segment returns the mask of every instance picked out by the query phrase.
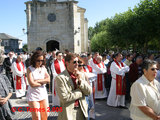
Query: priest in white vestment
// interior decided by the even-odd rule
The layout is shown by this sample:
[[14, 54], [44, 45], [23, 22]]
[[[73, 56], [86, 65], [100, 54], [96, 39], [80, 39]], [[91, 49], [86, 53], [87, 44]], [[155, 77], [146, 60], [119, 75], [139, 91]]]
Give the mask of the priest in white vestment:
[[56, 55], [56, 61], [55, 59], [51, 66], [52, 76], [53, 74], [52, 87], [52, 105], [55, 106], [59, 106], [60, 104], [59, 98], [57, 93], [55, 89], [56, 84], [55, 83], [55, 77], [66, 69], [65, 67], [65, 63], [63, 57], [62, 58], [62, 53], [61, 52], [57, 52]]
[[109, 94], [107, 101], [107, 105], [115, 107], [127, 108], [125, 106], [125, 100], [126, 88], [125, 73], [127, 73], [129, 71], [129, 67], [123, 63], [121, 62], [122, 58], [122, 54], [118, 53], [116, 54], [115, 55], [115, 59], [111, 64], [110, 68], [112, 79], [111, 86]]
[[13, 73], [14, 84], [15, 88], [16, 96], [17, 98], [21, 98], [21, 97], [25, 96], [26, 89], [27, 85], [27, 78], [25, 77], [26, 71], [26, 69], [24, 63], [22, 61], [22, 57], [23, 56], [19, 55], [14, 63], [13, 63], [11, 68]]
[[102, 99], [107, 97], [107, 92], [105, 87], [105, 83], [103, 82], [105, 82], [104, 73], [106, 73], [107, 69], [103, 62], [102, 61], [102, 57], [101, 56], [97, 56], [96, 58], [96, 62], [93, 62], [92, 66], [91, 66], [94, 70], [97, 75], [97, 79], [95, 81], [95, 99]]

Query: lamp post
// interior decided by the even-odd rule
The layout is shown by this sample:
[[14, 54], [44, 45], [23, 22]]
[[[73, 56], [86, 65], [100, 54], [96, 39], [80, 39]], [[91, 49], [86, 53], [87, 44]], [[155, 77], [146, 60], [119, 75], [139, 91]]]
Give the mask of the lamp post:
[[29, 32], [27, 32], [29, 31], [25, 32], [25, 28], [22, 29], [23, 33], [28, 35]]

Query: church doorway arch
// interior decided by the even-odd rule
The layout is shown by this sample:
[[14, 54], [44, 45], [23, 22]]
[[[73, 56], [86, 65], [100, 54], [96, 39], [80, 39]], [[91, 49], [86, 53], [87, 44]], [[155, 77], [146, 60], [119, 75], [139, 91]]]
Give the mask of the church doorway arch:
[[51, 40], [47, 42], [46, 45], [46, 49], [47, 53], [48, 51], [52, 51], [58, 49], [59, 51], [59, 42], [58, 42], [54, 40]]

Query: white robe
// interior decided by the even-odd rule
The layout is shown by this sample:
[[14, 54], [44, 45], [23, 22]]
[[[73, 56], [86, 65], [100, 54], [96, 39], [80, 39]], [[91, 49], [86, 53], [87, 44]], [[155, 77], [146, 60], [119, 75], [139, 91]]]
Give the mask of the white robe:
[[124, 67], [121, 66], [121, 63], [119, 63], [119, 64], [121, 68], [121, 70], [114, 61], [113, 63], [112, 61], [110, 68], [112, 79], [111, 86], [109, 94], [107, 101], [107, 105], [115, 107], [120, 106], [125, 106], [125, 95], [116, 95], [116, 74], [119, 75], [123, 76], [122, 77], [122, 79], [125, 75], [125, 73], [129, 71], [129, 67], [123, 63], [124, 65]]
[[[88, 68], [87, 68], [87, 66], [85, 66], [85, 70], [87, 71], [85, 73], [87, 76], [89, 80], [90, 84], [92, 88], [92, 90], [94, 86], [96, 85], [94, 84], [94, 86], [93, 86], [93, 83], [95, 83], [95, 81], [97, 79], [97, 75], [95, 73], [89, 72]], [[89, 110], [89, 116], [90, 116], [90, 118], [92, 118], [95, 119], [95, 104], [94, 104], [93, 91], [92, 94], [90, 96], [88, 96], [88, 99], [90, 99], [91, 101], [92, 106], [91, 109]], [[93, 71], [93, 70], [92, 70]]]
[[[60, 101], [57, 93], [56, 91], [56, 95], [54, 95], [55, 84], [55, 80], [54, 80], [58, 74], [57, 73], [55, 69], [54, 61], [51, 66], [51, 70], [53, 75], [52, 84], [52, 105], [55, 106], [60, 106]], [[63, 61], [58, 61], [58, 62], [60, 66], [60, 71], [62, 72], [66, 69], [64, 65]]]
[[[23, 69], [23, 65], [20, 63], [19, 63], [21, 70], [20, 72], [17, 67], [17, 63], [15, 62], [14, 62], [11, 67], [13, 74], [14, 84], [16, 95], [16, 97], [20, 97], [25, 96], [26, 88], [26, 81], [28, 80], [25, 81], [23, 73], [25, 72], [26, 74], [26, 68]], [[17, 90], [16, 89], [16, 76], [22, 77], [21, 78], [21, 89]]]
[[[99, 99], [106, 98], [107, 97], [107, 93], [104, 83], [105, 82], [104, 75], [102, 75], [102, 80], [103, 90], [102, 91], [98, 91], [98, 86], [97, 88], [98, 84], [98, 80], [96, 78], [95, 83], [95, 99]], [[104, 64], [104, 68], [101, 62], [100, 64], [101, 68], [96, 64], [93, 63], [93, 60], [91, 63], [92, 66], [91, 66], [94, 70], [94, 71], [98, 76], [98, 74], [102, 74], [106, 73], [107, 69], [105, 65]]]

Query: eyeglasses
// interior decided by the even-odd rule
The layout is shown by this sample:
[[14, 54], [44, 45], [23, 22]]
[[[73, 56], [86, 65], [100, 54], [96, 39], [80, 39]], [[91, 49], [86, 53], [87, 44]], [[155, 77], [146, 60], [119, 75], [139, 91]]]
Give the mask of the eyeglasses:
[[36, 62], [43, 62], [45, 60], [36, 60]]
[[86, 65], [82, 64], [84, 65], [78, 65], [78, 67], [84, 67]]
[[73, 61], [73, 64], [79, 63], [79, 61]]
[[155, 68], [151, 68], [151, 71], [155, 71], [156, 70], [157, 71], [159, 69]]

